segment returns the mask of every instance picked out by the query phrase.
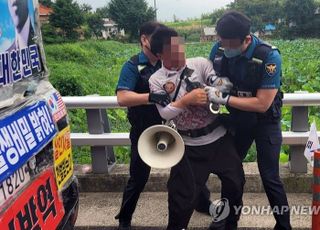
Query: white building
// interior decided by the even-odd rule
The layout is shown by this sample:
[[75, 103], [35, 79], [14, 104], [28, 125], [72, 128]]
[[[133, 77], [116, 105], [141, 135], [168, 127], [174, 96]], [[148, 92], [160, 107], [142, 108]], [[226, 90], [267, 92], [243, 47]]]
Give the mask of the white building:
[[202, 32], [201, 34], [200, 41], [203, 42], [213, 41], [217, 40], [217, 34], [215, 28], [216, 27], [204, 27]]
[[109, 39], [116, 36], [125, 36], [125, 32], [124, 29], [119, 30], [118, 25], [112, 20], [108, 18], [105, 18], [103, 19], [104, 23], [104, 30], [102, 30], [102, 37], [105, 39]]

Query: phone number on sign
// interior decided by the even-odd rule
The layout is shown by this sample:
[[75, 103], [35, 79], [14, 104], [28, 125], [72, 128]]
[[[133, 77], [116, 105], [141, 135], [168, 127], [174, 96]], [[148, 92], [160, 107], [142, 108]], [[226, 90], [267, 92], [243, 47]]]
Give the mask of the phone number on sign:
[[3, 181], [0, 185], [0, 207], [17, 194], [24, 186], [26, 184], [30, 181], [29, 167], [25, 164], [11, 175]]

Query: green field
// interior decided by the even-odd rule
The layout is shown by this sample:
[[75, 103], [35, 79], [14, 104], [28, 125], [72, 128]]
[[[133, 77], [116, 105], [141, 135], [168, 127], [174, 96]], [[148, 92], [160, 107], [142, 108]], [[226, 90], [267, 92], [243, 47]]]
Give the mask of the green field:
[[[139, 51], [139, 46], [134, 44], [126, 44], [110, 41], [86, 41], [69, 44], [51, 45], [45, 45], [47, 61], [47, 65], [50, 71], [50, 80], [59, 91], [65, 95], [89, 95], [93, 94], [106, 95], [115, 95], [115, 88], [122, 64], [133, 55]], [[320, 39], [314, 40], [295, 40], [291, 41], [275, 40], [271, 43], [280, 49], [283, 60], [283, 91], [289, 93], [299, 90], [303, 90], [311, 92], [320, 92]], [[126, 117], [125, 110], [119, 109], [108, 110], [108, 116], [111, 122], [113, 132], [127, 132], [129, 127]], [[71, 110], [69, 114], [71, 119], [71, 128], [73, 132], [82, 132], [86, 131], [86, 119], [84, 110]], [[212, 44], [210, 43], [194, 43], [192, 44], [187, 44], [187, 57], [201, 56], [208, 57]], [[78, 148], [74, 150], [76, 163], [87, 163], [91, 161], [88, 155], [88, 148]], [[115, 147], [118, 162], [128, 162], [128, 148], [124, 147]], [[290, 127], [290, 107], [283, 107], [283, 130], [288, 130]], [[320, 128], [320, 112], [318, 108], [312, 108], [310, 111], [310, 121], [315, 120]], [[254, 160], [254, 153], [252, 153], [247, 160]], [[282, 150], [287, 152], [287, 147]]]

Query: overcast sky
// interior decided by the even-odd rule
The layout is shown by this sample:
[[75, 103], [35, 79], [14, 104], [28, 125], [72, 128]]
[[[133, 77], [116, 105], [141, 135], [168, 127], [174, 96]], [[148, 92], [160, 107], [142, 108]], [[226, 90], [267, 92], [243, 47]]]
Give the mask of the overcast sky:
[[[220, 8], [225, 6], [234, 0], [156, 0], [157, 7], [158, 11], [157, 12], [158, 20], [163, 21], [173, 21], [173, 14], [179, 19], [196, 18], [194, 17], [200, 18], [202, 13], [209, 13], [216, 9]], [[109, 0], [76, 0], [79, 4], [86, 3], [90, 5], [95, 9], [104, 6], [108, 4]], [[154, 0], [146, 0], [150, 6], [154, 7]]]

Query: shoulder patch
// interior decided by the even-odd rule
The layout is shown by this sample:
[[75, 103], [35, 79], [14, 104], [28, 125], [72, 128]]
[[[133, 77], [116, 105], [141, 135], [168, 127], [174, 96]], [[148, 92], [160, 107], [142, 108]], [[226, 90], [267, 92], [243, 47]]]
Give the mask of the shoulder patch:
[[265, 69], [267, 73], [269, 76], [273, 76], [276, 72], [277, 71], [277, 67], [275, 63], [268, 63], [265, 65]]

